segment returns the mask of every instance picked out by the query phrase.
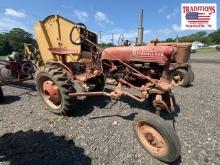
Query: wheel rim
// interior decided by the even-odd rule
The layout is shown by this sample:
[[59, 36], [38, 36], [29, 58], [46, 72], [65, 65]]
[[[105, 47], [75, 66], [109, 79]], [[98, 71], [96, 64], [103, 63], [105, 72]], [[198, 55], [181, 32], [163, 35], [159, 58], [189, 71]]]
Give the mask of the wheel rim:
[[62, 105], [62, 98], [59, 88], [51, 79], [46, 79], [45, 76], [41, 82], [40, 80], [40, 85], [41, 95], [44, 100], [47, 104], [47, 105], [56, 110], [58, 110]]
[[142, 143], [147, 150], [147, 151], [153, 155], [162, 156], [166, 155], [168, 151], [168, 146], [161, 134], [154, 128], [147, 123], [145, 122], [141, 122], [138, 126], [138, 131], [137, 131], [140, 142]]
[[174, 74], [172, 81], [173, 84], [179, 85], [183, 84], [184, 80], [183, 76], [179, 73], [175, 73], [177, 74]]

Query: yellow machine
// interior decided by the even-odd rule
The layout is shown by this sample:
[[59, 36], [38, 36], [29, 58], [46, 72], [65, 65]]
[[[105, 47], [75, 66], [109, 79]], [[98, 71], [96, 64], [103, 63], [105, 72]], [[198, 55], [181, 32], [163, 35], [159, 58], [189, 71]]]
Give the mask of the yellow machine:
[[[80, 60], [80, 56], [85, 58], [89, 56], [90, 49], [86, 43], [82, 41], [81, 35], [85, 32], [84, 27], [82, 28], [83, 24], [77, 25], [77, 24], [58, 15], [52, 15], [41, 21], [37, 22], [37, 23], [34, 28], [35, 30], [35, 34], [37, 42], [39, 47], [40, 53], [44, 62], [50, 61], [54, 61], [72, 62]], [[94, 32], [88, 31], [88, 35], [89, 40], [95, 43], [97, 43], [97, 36]], [[61, 54], [67, 54], [67, 55], [64, 60]]]
[[29, 48], [29, 47], [31, 44], [24, 43], [24, 55], [26, 59], [27, 57], [27, 59], [31, 57], [32, 54]]

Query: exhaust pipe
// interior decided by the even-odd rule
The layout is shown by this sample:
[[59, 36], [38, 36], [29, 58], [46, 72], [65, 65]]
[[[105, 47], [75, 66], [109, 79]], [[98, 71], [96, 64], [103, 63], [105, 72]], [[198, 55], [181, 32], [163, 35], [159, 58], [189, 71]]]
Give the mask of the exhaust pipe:
[[138, 29], [138, 35], [136, 41], [136, 45], [139, 46], [143, 45], [143, 37], [144, 33], [143, 20], [143, 10], [142, 8], [140, 19], [140, 27]]

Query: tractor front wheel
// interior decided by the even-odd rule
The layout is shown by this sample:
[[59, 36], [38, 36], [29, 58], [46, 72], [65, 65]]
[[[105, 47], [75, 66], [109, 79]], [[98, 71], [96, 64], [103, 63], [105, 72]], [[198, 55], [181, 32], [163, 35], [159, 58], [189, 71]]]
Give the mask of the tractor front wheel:
[[172, 126], [166, 121], [160, 117], [154, 114], [145, 111], [144, 113], [141, 113], [136, 116], [133, 122], [133, 126], [134, 132], [139, 142], [143, 148], [145, 150], [151, 155], [157, 159], [164, 162], [170, 163], [175, 161], [180, 155], [181, 148], [180, 144], [179, 139]]
[[69, 80], [67, 75], [64, 72], [62, 68], [54, 64], [47, 64], [46, 66], [40, 67], [36, 73], [36, 79], [35, 79], [38, 92], [39, 92], [42, 99], [46, 104], [50, 110], [51, 111], [56, 114], [64, 115], [68, 115], [72, 113], [73, 109], [76, 108], [76, 98], [72, 97], [71, 97], [67, 94], [70, 92], [74, 92], [76, 91], [73, 86], [73, 83]]

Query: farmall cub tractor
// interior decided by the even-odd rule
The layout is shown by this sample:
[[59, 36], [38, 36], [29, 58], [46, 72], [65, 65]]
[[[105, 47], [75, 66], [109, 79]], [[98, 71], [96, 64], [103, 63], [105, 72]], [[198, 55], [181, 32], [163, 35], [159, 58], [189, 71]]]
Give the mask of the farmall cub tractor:
[[[125, 95], [140, 102], [144, 102], [148, 97], [157, 114], [163, 109], [169, 112], [174, 112], [173, 97], [170, 82], [166, 81], [171, 57], [174, 51], [173, 46], [153, 46], [121, 47], [113, 47], [102, 50], [97, 44], [97, 35], [91, 31], [87, 29], [85, 25], [81, 24], [77, 24], [58, 15], [52, 15], [41, 21], [37, 22], [35, 26], [35, 33], [41, 56], [44, 62], [44, 66], [40, 67], [36, 73], [36, 83], [37, 89], [42, 99], [53, 113], [67, 115], [77, 110], [77, 99], [82, 96], [91, 96], [104, 95], [116, 100]], [[172, 162], [178, 158], [180, 154], [180, 142], [172, 126], [158, 115], [146, 111], [137, 115], [133, 122], [133, 126], [136, 137], [145, 150], [158, 159], [165, 162]], [[103, 91], [105, 84], [105, 78], [115, 78], [118, 82], [117, 87], [110, 93]], [[123, 91], [126, 86], [130, 92]], [[133, 94], [135, 90], [137, 94]]]

